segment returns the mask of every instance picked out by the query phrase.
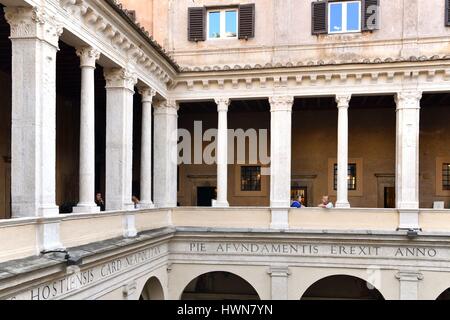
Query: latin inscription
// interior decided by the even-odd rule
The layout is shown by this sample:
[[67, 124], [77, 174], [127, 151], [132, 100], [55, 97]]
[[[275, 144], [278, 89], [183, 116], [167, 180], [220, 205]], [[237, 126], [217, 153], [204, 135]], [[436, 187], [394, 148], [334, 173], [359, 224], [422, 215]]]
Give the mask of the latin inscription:
[[352, 257], [365, 257], [408, 258], [433, 258], [438, 256], [438, 249], [425, 247], [389, 247], [358, 245], [342, 245], [332, 244], [328, 245], [320, 244], [306, 244], [284, 243], [280, 244], [254, 243], [249, 243], [245, 242], [239, 243], [213, 243], [193, 242], [188, 244], [188, 251], [194, 253], [211, 253], [234, 254], [279, 255], [321, 256]]
[[108, 262], [99, 266], [97, 266], [87, 270], [76, 272], [72, 275], [68, 275], [61, 279], [39, 286], [10, 298], [8, 300], [51, 300], [75, 291], [106, 278], [112, 277], [112, 276], [149, 261], [160, 256], [160, 255], [166, 251], [162, 246], [155, 246], [139, 252], [120, 258]]

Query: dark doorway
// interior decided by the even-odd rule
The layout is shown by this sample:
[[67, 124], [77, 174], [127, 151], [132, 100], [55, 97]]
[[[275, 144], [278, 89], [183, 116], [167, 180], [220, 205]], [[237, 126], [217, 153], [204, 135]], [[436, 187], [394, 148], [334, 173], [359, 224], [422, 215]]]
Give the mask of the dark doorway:
[[396, 207], [395, 202], [395, 187], [385, 187], [384, 190], [384, 208], [394, 208]]
[[216, 187], [197, 187], [197, 206], [202, 207], [208, 207], [212, 206], [212, 200], [217, 198], [216, 191]]

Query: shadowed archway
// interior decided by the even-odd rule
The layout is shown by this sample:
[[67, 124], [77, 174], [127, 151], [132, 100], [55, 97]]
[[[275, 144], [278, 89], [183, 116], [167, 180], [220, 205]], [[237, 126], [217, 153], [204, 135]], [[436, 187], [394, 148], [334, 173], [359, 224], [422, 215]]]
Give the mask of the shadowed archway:
[[211, 272], [202, 275], [192, 280], [184, 290], [181, 297], [181, 300], [260, 300], [258, 293], [256, 291], [247, 281], [236, 275], [228, 272]]
[[356, 277], [345, 275], [334, 275], [321, 279], [308, 288], [300, 300], [384, 300], [384, 298], [380, 292], [373, 286], [364, 280]]
[[164, 292], [161, 283], [156, 277], [151, 277], [146, 283], [140, 296], [140, 300], [164, 300]]

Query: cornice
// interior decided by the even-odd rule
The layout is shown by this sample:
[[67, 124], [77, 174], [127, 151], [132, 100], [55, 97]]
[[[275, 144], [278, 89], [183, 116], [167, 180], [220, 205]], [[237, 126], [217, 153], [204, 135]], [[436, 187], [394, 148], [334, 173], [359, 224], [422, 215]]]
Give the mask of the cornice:
[[[192, 100], [195, 91], [197, 99], [204, 98], [210, 91], [212, 95], [227, 96], [233, 99], [242, 96], [251, 89], [253, 94], [256, 94], [273, 90], [280, 90], [292, 95], [292, 89], [295, 93], [302, 88], [304, 93], [310, 88], [317, 92], [329, 89], [328, 94], [336, 94], [332, 88], [338, 88], [344, 90], [347, 85], [353, 88], [360, 88], [356, 92], [364, 88], [372, 90], [374, 86], [383, 85], [383, 91], [387, 93], [386, 88], [393, 88], [392, 84], [398, 85], [403, 84], [407, 86], [419, 84], [425, 86], [427, 90], [431, 87], [441, 86], [450, 80], [450, 59], [394, 62], [390, 63], [359, 64], [323, 65], [317, 66], [307, 65], [285, 68], [231, 70], [227, 71], [217, 71], [181, 73], [176, 79], [176, 81], [170, 88], [172, 95], [179, 99], [185, 96]], [[345, 92], [340, 91], [339, 93], [352, 93], [352, 90]]]
[[347, 60], [307, 60], [295, 62], [287, 61], [289, 62], [284, 62], [260, 64], [230, 64], [209, 66], [198, 66], [194, 67], [186, 66], [182, 66], [180, 70], [182, 74], [185, 73], [198, 73], [216, 71], [226, 71], [249, 70], [259, 70], [282, 69], [290, 69], [302, 67], [338, 66], [353, 65], [369, 65], [392, 64], [407, 62], [447, 61], [450, 61], [450, 55], [440, 55], [426, 56], [421, 56], [399, 57], [385, 58], [377, 57], [372, 59], [366, 58]]

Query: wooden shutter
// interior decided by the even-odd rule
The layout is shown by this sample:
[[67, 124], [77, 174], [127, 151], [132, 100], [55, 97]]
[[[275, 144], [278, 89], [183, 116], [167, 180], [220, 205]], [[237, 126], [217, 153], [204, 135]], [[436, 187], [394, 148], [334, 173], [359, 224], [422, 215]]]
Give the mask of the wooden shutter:
[[[362, 0], [361, 4], [362, 12], [361, 17], [362, 21], [361, 26], [362, 24], [362, 31], [368, 31], [375, 30], [379, 29], [379, 22], [380, 24], [379, 15], [379, 11], [380, 9], [379, 4], [379, 0]], [[372, 8], [377, 8], [375, 9]]]
[[450, 26], [450, 0], [445, 0], [445, 24], [446, 26]]
[[244, 5], [239, 5], [239, 18], [238, 39], [247, 39], [255, 37], [255, 4], [248, 4]]
[[206, 8], [202, 7], [192, 7], [188, 9], [188, 41], [206, 41]]
[[312, 33], [313, 35], [324, 34], [328, 33], [328, 20], [327, 13], [328, 1], [318, 1], [312, 3]]

